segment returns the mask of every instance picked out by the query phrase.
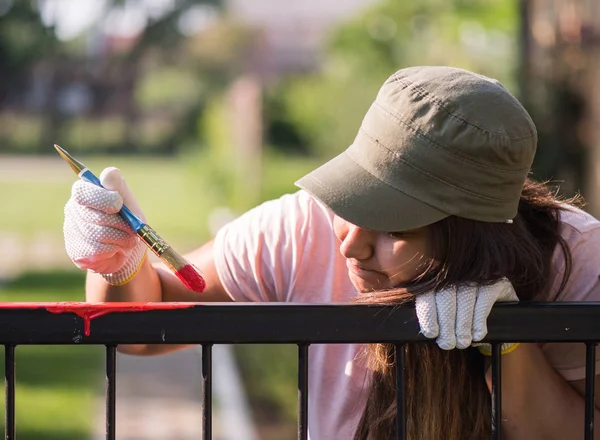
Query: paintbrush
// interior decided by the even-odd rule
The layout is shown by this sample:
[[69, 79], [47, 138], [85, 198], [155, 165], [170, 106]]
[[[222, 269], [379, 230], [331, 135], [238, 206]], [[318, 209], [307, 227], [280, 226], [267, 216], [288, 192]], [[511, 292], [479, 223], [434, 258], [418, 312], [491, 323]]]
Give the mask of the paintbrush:
[[[205, 287], [205, 281], [195, 267], [179, 254], [156, 233], [156, 231], [144, 222], [123, 204], [119, 214], [147, 246], [151, 250], [166, 264], [188, 289], [198, 292], [202, 292]], [[54, 144], [55, 148], [60, 155], [70, 166], [77, 175], [83, 180], [102, 187], [100, 180], [83, 164], [72, 157], [69, 153], [59, 146]]]

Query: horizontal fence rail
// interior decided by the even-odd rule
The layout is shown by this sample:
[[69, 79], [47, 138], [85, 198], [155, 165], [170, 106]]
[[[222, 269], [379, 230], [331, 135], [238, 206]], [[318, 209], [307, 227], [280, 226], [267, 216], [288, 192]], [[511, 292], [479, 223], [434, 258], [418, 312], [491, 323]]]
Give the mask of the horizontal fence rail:
[[[407, 342], [434, 342], [421, 335], [414, 307], [346, 304], [218, 303], [0, 303], [0, 341], [5, 347], [5, 440], [15, 440], [15, 347], [19, 345], [70, 344], [94, 344], [106, 346], [106, 440], [116, 440], [116, 345], [122, 344], [202, 344], [203, 412], [202, 417], [203, 439], [212, 439], [212, 344], [240, 344], [265, 343], [298, 345], [298, 440], [308, 439], [308, 371], [309, 345], [323, 343], [366, 343], [385, 342], [395, 344], [397, 404], [396, 431], [393, 435], [397, 440], [406, 439], [405, 378], [405, 351]], [[594, 400], [596, 344], [600, 341], [600, 303], [529, 303], [495, 305], [488, 319], [488, 335], [484, 341], [492, 343], [492, 415], [492, 440], [501, 439], [501, 363], [500, 348], [502, 342], [582, 342], [586, 344], [586, 398], [584, 424], [584, 440], [593, 440], [595, 407]]]
[[[431, 341], [419, 333], [419, 326], [414, 308], [410, 307], [333, 304], [297, 304], [215, 303], [207, 304], [185, 303], [108, 303], [91, 305], [84, 303], [0, 303], [0, 342], [4, 344], [109, 344], [162, 343], [177, 344], [294, 343], [323, 343], [420, 342]], [[530, 303], [526, 304], [499, 304], [494, 307], [489, 317], [487, 342], [597, 342], [600, 338], [600, 303]], [[90, 321], [89, 334], [85, 334], [84, 314]]]

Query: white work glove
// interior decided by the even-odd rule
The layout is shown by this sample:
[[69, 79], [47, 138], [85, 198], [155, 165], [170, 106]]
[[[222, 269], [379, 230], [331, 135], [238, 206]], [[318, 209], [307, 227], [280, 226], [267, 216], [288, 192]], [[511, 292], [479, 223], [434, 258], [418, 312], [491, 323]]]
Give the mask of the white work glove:
[[[487, 334], [487, 318], [495, 302], [518, 302], [519, 300], [512, 285], [508, 279], [504, 278], [494, 283], [489, 285], [479, 285], [471, 283], [446, 288], [437, 292], [430, 292], [416, 296], [415, 303], [417, 315], [423, 335], [429, 338], [436, 338], [436, 342], [441, 349], [448, 350], [455, 348], [463, 349], [472, 345], [477, 347], [481, 353], [488, 355], [491, 350], [491, 344], [472, 344], [482, 340]], [[507, 352], [513, 344], [502, 345], [502, 352]]]
[[110, 284], [119, 285], [126, 283], [137, 273], [146, 253], [146, 246], [137, 236], [129, 225], [117, 214], [124, 203], [133, 212], [145, 222], [144, 216], [137, 202], [117, 168], [110, 167], [103, 170], [99, 177], [104, 188], [78, 179], [72, 186], [72, 194], [65, 206], [63, 230], [66, 250], [68, 255], [77, 267], [101, 274]]

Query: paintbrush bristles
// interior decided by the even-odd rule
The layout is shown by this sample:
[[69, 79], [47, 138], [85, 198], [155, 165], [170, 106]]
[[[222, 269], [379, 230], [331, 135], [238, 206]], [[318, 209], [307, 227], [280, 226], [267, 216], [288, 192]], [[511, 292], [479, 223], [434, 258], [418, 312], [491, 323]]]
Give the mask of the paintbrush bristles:
[[177, 271], [179, 270], [189, 263], [171, 247], [167, 248], [159, 257], [163, 262], [172, 268]]
[[161, 260], [174, 269], [174, 273], [179, 279], [189, 290], [200, 293], [204, 291], [206, 287], [206, 282], [196, 267], [191, 264], [171, 248], [168, 248], [161, 256]]

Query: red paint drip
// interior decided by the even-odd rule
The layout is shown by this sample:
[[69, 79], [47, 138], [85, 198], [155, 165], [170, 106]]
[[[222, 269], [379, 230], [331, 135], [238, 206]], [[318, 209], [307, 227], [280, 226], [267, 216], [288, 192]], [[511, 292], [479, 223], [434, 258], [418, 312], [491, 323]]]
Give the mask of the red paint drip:
[[14, 302], [9, 303], [0, 303], [0, 309], [36, 309], [43, 308], [54, 314], [73, 313], [80, 317], [84, 320], [84, 332], [85, 336], [89, 336], [91, 331], [91, 320], [104, 315], [115, 312], [140, 312], [154, 310], [168, 310], [190, 308], [198, 304], [195, 303], [183, 303], [179, 302], [163, 303], [120, 302], [100, 303], [72, 302]]
[[187, 264], [175, 272], [176, 276], [185, 284], [187, 288], [195, 292], [199, 293], [203, 292], [206, 286], [205, 280], [202, 277], [198, 271], [192, 264]]

